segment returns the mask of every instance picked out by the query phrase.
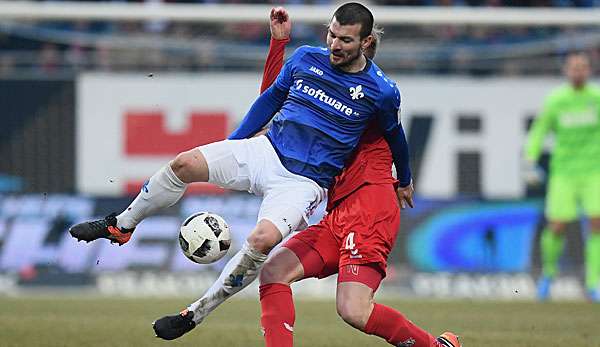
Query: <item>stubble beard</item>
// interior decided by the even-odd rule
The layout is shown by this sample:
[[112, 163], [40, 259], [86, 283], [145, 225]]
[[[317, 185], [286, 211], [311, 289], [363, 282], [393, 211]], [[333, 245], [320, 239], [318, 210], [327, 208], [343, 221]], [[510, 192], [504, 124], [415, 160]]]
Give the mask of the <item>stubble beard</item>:
[[[359, 48], [354, 55], [350, 55], [347, 60], [343, 61], [339, 63], [334, 63], [332, 58], [330, 56], [330, 63], [334, 66], [338, 68], [345, 68], [351, 65], [359, 59], [362, 53], [360, 49]], [[329, 54], [333, 57], [333, 52]]]

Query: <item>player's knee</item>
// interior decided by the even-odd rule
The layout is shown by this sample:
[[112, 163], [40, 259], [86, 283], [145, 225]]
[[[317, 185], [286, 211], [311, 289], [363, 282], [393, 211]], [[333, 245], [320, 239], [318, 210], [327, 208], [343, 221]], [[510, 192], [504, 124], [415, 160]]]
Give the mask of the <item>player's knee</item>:
[[178, 178], [185, 183], [198, 182], [204, 182], [208, 181], [208, 169], [205, 158], [198, 149], [194, 149], [180, 153], [170, 164], [173, 171]]
[[340, 317], [347, 323], [357, 329], [363, 330], [368, 320], [370, 313], [370, 304], [364, 303], [362, 301], [356, 302], [349, 300], [338, 300], [336, 303], [337, 312]]
[[281, 234], [275, 226], [271, 227], [265, 227], [260, 225], [260, 222], [259, 224], [249, 236], [248, 235], [247, 241], [250, 246], [254, 249], [264, 254], [268, 254], [272, 248], [280, 242], [282, 238]]
[[559, 235], [565, 232], [566, 228], [566, 223], [562, 222], [552, 221], [549, 223], [549, 227], [552, 232]]

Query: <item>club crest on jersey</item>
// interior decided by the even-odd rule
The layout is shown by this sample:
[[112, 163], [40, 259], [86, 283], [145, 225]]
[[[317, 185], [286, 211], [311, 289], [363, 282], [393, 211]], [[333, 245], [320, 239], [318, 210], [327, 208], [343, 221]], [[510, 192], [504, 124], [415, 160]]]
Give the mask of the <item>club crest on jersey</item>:
[[351, 96], [352, 100], [357, 100], [364, 97], [364, 93], [362, 91], [362, 85], [359, 85], [355, 87], [350, 87], [349, 89]]

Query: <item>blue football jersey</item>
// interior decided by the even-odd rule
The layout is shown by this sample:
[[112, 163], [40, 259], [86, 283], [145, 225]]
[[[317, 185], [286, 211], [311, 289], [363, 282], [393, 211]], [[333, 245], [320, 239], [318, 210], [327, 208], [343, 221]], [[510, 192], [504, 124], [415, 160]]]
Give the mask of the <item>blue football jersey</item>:
[[376, 117], [384, 133], [398, 127], [398, 112], [400, 105], [400, 95], [395, 83], [386, 77], [376, 64], [369, 60], [362, 71], [355, 73], [347, 73], [331, 65], [329, 59], [330, 50], [320, 47], [302, 46], [287, 60], [273, 87], [287, 93], [287, 97], [279, 111], [275, 115], [271, 126], [267, 134], [282, 163], [289, 171], [310, 178], [327, 189], [331, 185], [335, 176], [341, 172], [347, 159], [357, 145], [362, 134], [370, 120]]

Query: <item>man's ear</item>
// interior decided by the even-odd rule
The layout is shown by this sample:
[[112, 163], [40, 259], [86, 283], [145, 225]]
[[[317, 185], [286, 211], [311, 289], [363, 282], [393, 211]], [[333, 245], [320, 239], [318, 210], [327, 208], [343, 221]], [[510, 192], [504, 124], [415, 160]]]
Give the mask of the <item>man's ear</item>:
[[371, 34], [366, 37], [362, 39], [361, 40], [361, 47], [362, 51], [365, 51], [372, 43], [373, 39], [374, 39], [372, 34]]

